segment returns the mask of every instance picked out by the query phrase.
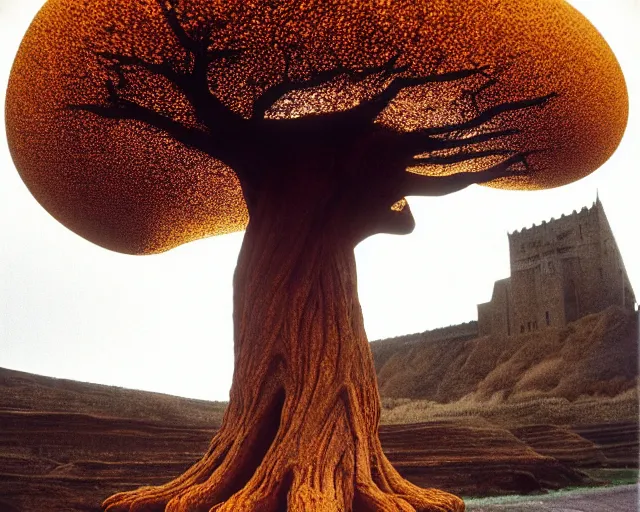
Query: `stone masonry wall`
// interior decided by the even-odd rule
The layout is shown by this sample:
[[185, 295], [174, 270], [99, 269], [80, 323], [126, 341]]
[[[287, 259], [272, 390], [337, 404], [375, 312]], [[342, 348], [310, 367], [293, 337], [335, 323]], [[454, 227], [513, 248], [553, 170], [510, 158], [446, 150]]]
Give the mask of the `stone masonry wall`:
[[591, 208], [585, 207], [568, 215], [509, 234], [511, 277], [496, 282], [491, 302], [478, 305], [479, 334], [516, 335], [552, 326], [560, 326], [591, 313], [600, 311], [611, 305], [620, 305], [632, 310], [635, 300], [622, 260], [600, 201], [596, 200]]

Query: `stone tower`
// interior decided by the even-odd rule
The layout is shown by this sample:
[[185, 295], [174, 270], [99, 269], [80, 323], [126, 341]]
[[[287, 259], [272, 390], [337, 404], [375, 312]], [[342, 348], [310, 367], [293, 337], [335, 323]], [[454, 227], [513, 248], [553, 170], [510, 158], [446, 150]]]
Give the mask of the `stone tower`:
[[630, 310], [635, 308], [636, 300], [617, 246], [600, 200], [597, 197], [591, 208], [583, 207], [581, 211], [547, 222], [509, 234], [510, 265], [511, 277], [495, 282], [491, 302], [478, 305], [478, 329], [480, 337], [487, 334], [513, 336], [553, 326], [562, 326], [588, 314], [600, 311], [611, 305], [617, 305]]

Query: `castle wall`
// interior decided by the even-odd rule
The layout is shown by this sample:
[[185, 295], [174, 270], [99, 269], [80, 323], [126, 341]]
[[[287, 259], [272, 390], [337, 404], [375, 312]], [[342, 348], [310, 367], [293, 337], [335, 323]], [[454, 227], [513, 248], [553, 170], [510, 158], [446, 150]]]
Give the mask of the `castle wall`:
[[462, 341], [479, 336], [515, 336], [550, 327], [561, 327], [588, 314], [601, 311], [612, 305], [619, 305], [633, 311], [636, 300], [609, 224], [600, 202], [596, 201], [593, 206], [549, 222], [509, 234], [511, 277], [495, 281], [491, 301], [477, 305], [478, 321], [455, 325], [389, 339], [376, 341], [380, 348], [400, 343], [405, 345], [426, 342], [445, 342]]
[[512, 301], [515, 312], [514, 319], [513, 332], [517, 334], [525, 332], [530, 332], [539, 328], [538, 321], [538, 296], [537, 292], [540, 275], [540, 265], [538, 265], [515, 272], [511, 277], [511, 281], [513, 293]]
[[477, 305], [478, 324], [478, 336], [483, 336], [490, 335], [492, 331], [492, 315], [493, 309], [492, 302], [488, 302]]
[[598, 268], [600, 280], [608, 284], [603, 290], [600, 296], [600, 306], [612, 304], [616, 304], [631, 310], [633, 309], [636, 302], [636, 298], [630, 283], [623, 261], [607, 219], [604, 213], [601, 217], [602, 231], [600, 252], [601, 256], [600, 265], [602, 269], [601, 274]]
[[620, 305], [633, 310], [635, 299], [621, 257], [601, 204], [597, 199], [593, 206], [549, 222], [509, 234], [511, 277], [495, 282], [492, 301], [478, 305], [478, 329], [480, 334], [502, 334], [515, 335], [549, 327], [563, 326], [588, 314], [600, 311], [611, 305]]
[[516, 335], [534, 331], [552, 326], [553, 327], [564, 325], [566, 321], [563, 297], [563, 287], [562, 278], [557, 269], [540, 265], [515, 272], [511, 277], [513, 301], [513, 326], [512, 330]]
[[495, 282], [491, 301], [478, 306], [478, 333], [480, 336], [489, 334], [498, 335], [509, 336], [513, 334], [512, 328], [513, 324], [512, 315], [513, 306], [511, 301], [510, 280], [508, 278]]

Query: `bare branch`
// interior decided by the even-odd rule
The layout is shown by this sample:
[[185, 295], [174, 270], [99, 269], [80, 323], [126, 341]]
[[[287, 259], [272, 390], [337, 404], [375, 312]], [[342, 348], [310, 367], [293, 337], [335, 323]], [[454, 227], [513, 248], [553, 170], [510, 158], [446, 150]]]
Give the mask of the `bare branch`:
[[98, 52], [97, 55], [102, 58], [111, 62], [120, 68], [122, 73], [124, 72], [123, 67], [128, 67], [137, 68], [149, 71], [153, 74], [160, 75], [175, 83], [179, 81], [179, 76], [173, 68], [165, 62], [159, 63], [153, 63], [131, 54], [131, 56], [108, 52]]
[[177, 18], [175, 0], [158, 0], [159, 5], [171, 29], [182, 47], [193, 53], [197, 53], [200, 45], [188, 35]]
[[507, 112], [513, 112], [526, 109], [537, 106], [543, 106], [551, 99], [558, 96], [554, 91], [544, 96], [528, 99], [504, 103], [490, 107], [468, 121], [437, 127], [421, 130], [422, 135], [437, 135], [468, 130], [482, 126], [500, 115]]
[[398, 57], [397, 53], [381, 65], [357, 70], [347, 68], [342, 65], [336, 56], [337, 65], [330, 69], [319, 72], [310, 78], [303, 80], [295, 81], [290, 79], [289, 75], [291, 56], [284, 53], [284, 67], [281, 81], [266, 89], [257, 99], [254, 103], [254, 111], [252, 119], [257, 120], [262, 119], [268, 110], [287, 93], [319, 87], [341, 76], [347, 76], [357, 82], [364, 80], [369, 77], [381, 74], [389, 76], [407, 71], [405, 67], [395, 67]]
[[160, 6], [169, 26], [183, 48], [192, 55], [193, 63], [192, 70], [182, 73], [175, 73], [170, 80], [176, 84], [193, 106], [197, 117], [212, 130], [219, 130], [218, 124], [238, 124], [242, 118], [233, 112], [220, 102], [218, 98], [213, 95], [209, 89], [208, 74], [211, 63], [217, 60], [234, 57], [241, 51], [232, 49], [208, 51], [211, 43], [211, 34], [207, 33], [197, 40], [189, 36], [178, 19], [175, 8], [176, 0], [158, 0]]
[[92, 104], [78, 104], [66, 106], [68, 110], [89, 112], [104, 118], [120, 120], [135, 120], [143, 122], [150, 126], [165, 132], [179, 142], [189, 147], [199, 150], [223, 161], [225, 157], [221, 149], [217, 149], [210, 135], [200, 130], [187, 127], [172, 119], [155, 111], [142, 106], [134, 102], [118, 97], [116, 89], [112, 81], [107, 81], [107, 88], [109, 92], [111, 104], [106, 105]]
[[435, 155], [431, 155], [427, 157], [417, 157], [412, 160], [412, 165], [448, 165], [482, 158], [490, 156], [514, 154], [517, 151], [510, 149], [502, 149], [498, 148], [481, 151], [461, 151], [454, 154], [443, 156]]
[[395, 76], [386, 87], [372, 99], [362, 102], [351, 110], [359, 117], [367, 121], [371, 121], [376, 118], [401, 91], [406, 88], [433, 83], [439, 83], [459, 80], [480, 74], [486, 74], [487, 66], [416, 77], [400, 77], [396, 76], [408, 72], [408, 66], [396, 66], [401, 55], [395, 54], [381, 65], [356, 70], [345, 68], [336, 57], [338, 64], [333, 68], [320, 72], [307, 80], [295, 81], [290, 79], [289, 75], [291, 56], [284, 53], [284, 67], [281, 81], [266, 89], [254, 103], [253, 119], [262, 119], [268, 110], [285, 95], [293, 91], [309, 89], [320, 86], [344, 75], [349, 77], [356, 83], [372, 76], [379, 75], [380, 81]]
[[[212, 133], [220, 132], [232, 126], [239, 126], [243, 119], [224, 105], [210, 92], [208, 79], [209, 67], [214, 61], [234, 58], [243, 50], [235, 49], [209, 50], [211, 40], [208, 32], [196, 40], [188, 35], [178, 19], [176, 12], [176, 0], [158, 0], [162, 12], [170, 28], [191, 59], [191, 65], [186, 65], [184, 71], [177, 70], [169, 61], [151, 62], [135, 55], [126, 55], [113, 52], [98, 52], [97, 56], [111, 63], [109, 67], [119, 78], [116, 87], [110, 81], [106, 86], [123, 89], [128, 85], [127, 73], [143, 70], [155, 75], [164, 77], [178, 88], [193, 107], [197, 119], [209, 128]], [[120, 96], [114, 90], [109, 91], [112, 102], [116, 104]], [[101, 108], [93, 111], [107, 112]]]
[[409, 153], [414, 154], [437, 151], [446, 149], [466, 147], [514, 135], [519, 134], [521, 130], [515, 129], [507, 129], [503, 130], [491, 131], [464, 137], [449, 137], [445, 138], [432, 136], [425, 134], [425, 130], [397, 134], [396, 136]]
[[396, 77], [379, 93], [371, 99], [360, 104], [355, 110], [362, 112], [368, 120], [374, 120], [397, 96], [401, 91], [407, 88], [434, 83], [442, 83], [460, 80], [480, 74], [485, 75], [488, 66], [460, 70], [437, 74], [433, 74], [419, 77]]
[[463, 90], [463, 96], [467, 96], [470, 98], [471, 104], [475, 111], [476, 112], [480, 110], [478, 104], [478, 96], [484, 91], [492, 87], [498, 83], [498, 81], [495, 77], [491, 78], [474, 90]]
[[[444, 176], [425, 176], [410, 172], [406, 172], [402, 188], [402, 192], [406, 195], [431, 196], [443, 196], [461, 190], [472, 184], [486, 183], [501, 178], [524, 175], [528, 174], [528, 164], [526, 158], [534, 151], [529, 151], [513, 155], [499, 163], [482, 171], [474, 172], [465, 172]], [[519, 164], [526, 168], [520, 171], [512, 168]]]

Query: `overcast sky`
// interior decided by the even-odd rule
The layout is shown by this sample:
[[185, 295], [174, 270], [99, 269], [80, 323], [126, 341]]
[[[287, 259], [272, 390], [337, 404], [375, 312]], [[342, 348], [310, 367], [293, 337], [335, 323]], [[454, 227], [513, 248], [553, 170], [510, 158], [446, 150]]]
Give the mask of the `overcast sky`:
[[[160, 255], [136, 257], [109, 252], [78, 237], [49, 216], [30, 195], [13, 166], [3, 133], [0, 138], [0, 366], [34, 373], [214, 400], [227, 400], [232, 371], [231, 279], [243, 234], [239, 233], [194, 242]], [[630, 93], [630, 117], [627, 132], [617, 152], [604, 166], [590, 176], [563, 188], [539, 192], [500, 191], [477, 187], [440, 199], [409, 199], [418, 225], [413, 234], [403, 237], [377, 235], [357, 247], [360, 295], [369, 340], [414, 332], [477, 319], [476, 304], [490, 300], [494, 280], [509, 276], [507, 232], [591, 205], [598, 191], [621, 251], [636, 295], [640, 295], [640, 259], [638, 199], [640, 180], [640, 35], [640, 2], [636, 0], [572, 0], [572, 4], [582, 11], [604, 35], [621, 63]], [[42, 0], [0, 0], [0, 102], [3, 106], [10, 65], [23, 34]]]

